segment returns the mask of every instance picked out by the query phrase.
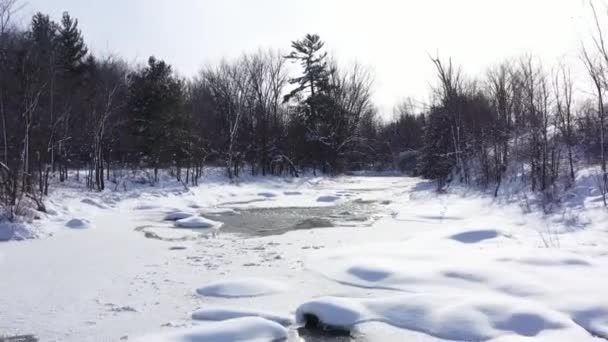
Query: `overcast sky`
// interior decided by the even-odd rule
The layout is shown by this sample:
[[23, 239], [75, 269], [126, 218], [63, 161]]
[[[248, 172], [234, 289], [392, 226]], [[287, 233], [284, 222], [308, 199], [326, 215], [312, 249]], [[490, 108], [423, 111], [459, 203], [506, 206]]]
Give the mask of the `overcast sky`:
[[564, 56], [576, 59], [582, 35], [589, 33], [589, 26], [582, 24], [589, 11], [586, 0], [313, 0], [302, 1], [280, 0], [27, 0], [27, 6], [22, 14], [24, 20], [36, 11], [42, 11], [57, 19], [65, 9], [78, 18], [86, 40], [93, 51], [100, 53], [116, 53], [132, 61], [143, 61], [151, 54], [164, 59], [184, 76], [194, 75], [204, 64], [216, 62], [222, 57], [233, 57], [260, 47], [269, 47], [289, 51], [290, 41], [300, 38], [308, 32], [320, 34], [329, 52], [345, 63], [356, 61], [372, 68], [375, 78], [375, 99], [386, 113], [401, 99], [410, 96], [423, 101], [428, 99], [429, 88], [434, 79], [434, 71], [428, 55], [437, 53], [462, 65], [467, 74], [477, 74], [503, 59], [529, 52], [549, 61], [554, 61]]

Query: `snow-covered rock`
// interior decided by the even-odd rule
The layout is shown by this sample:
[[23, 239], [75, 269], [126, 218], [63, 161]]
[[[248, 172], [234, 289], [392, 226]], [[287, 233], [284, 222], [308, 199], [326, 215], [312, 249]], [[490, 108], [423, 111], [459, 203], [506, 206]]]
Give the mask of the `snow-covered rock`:
[[199, 295], [215, 297], [235, 298], [244, 297], [256, 297], [270, 295], [283, 292], [287, 289], [286, 285], [280, 282], [270, 280], [255, 278], [233, 278], [231, 279], [226, 279], [209, 283], [197, 289], [196, 291]]
[[209, 307], [205, 307], [197, 310], [192, 313], [192, 319], [196, 320], [211, 321], [220, 321], [243, 317], [260, 317], [280, 324], [286, 326], [293, 324], [293, 319], [289, 316], [263, 310], [256, 310], [245, 308], [236, 308], [216, 306]]
[[167, 333], [147, 336], [136, 339], [139, 342], [232, 342], [257, 341], [279, 341], [287, 339], [288, 335], [288, 330], [278, 323], [258, 317], [245, 317], [216, 322], [206, 323], [193, 327], [180, 329]]
[[215, 229], [219, 229], [223, 224], [223, 223], [207, 219], [203, 217], [196, 217], [192, 216], [194, 217], [189, 217], [175, 221], [174, 225], [179, 228], [202, 229], [208, 229], [210, 228]]
[[80, 218], [74, 218], [66, 222], [65, 226], [72, 229], [88, 229], [92, 227], [92, 225], [90, 221], [86, 219]]

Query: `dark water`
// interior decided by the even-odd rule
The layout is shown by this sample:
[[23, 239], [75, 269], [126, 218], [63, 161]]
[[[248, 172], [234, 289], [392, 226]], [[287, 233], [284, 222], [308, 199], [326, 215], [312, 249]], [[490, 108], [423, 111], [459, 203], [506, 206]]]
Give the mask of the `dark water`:
[[352, 201], [347, 203], [328, 207], [306, 207], [243, 209], [234, 213], [210, 215], [204, 215], [211, 219], [225, 223], [221, 229], [221, 233], [235, 233], [250, 236], [260, 236], [279, 235], [293, 230], [334, 227], [361, 227], [370, 226], [379, 216], [377, 203], [373, 202]]
[[297, 329], [297, 331], [299, 338], [306, 342], [360, 342], [365, 341], [362, 336], [357, 335], [350, 331], [339, 328], [333, 328], [326, 326], [314, 315], [304, 315], [307, 322], [305, 326]]

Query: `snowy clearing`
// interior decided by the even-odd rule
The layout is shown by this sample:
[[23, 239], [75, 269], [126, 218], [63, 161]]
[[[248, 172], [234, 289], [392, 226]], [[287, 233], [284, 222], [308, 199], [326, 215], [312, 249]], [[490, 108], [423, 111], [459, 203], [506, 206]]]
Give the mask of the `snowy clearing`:
[[[0, 335], [12, 336], [33, 334], [42, 341], [111, 341], [123, 339], [147, 341], [219, 341], [287, 339], [298, 342], [298, 327], [319, 325], [349, 330], [364, 340], [396, 341], [411, 340], [501, 340], [592, 341], [608, 337], [608, 250], [608, 215], [589, 189], [574, 189], [577, 206], [565, 205], [553, 215], [523, 212], [520, 198], [497, 199], [455, 187], [448, 194], [436, 195], [432, 185], [417, 178], [347, 176], [332, 178], [303, 177], [299, 179], [251, 178], [234, 185], [213, 177], [187, 192], [180, 184], [166, 184], [160, 188], [137, 187], [125, 192], [88, 193], [84, 202], [78, 189], [59, 189], [51, 194], [48, 207], [56, 212], [17, 229], [30, 240], [0, 243]], [[274, 231], [257, 231], [247, 234], [224, 232], [214, 237], [204, 233], [221, 225], [229, 218], [238, 218], [243, 230], [275, 221], [286, 229]], [[96, 227], [92, 229], [71, 229], [65, 224], [72, 219], [75, 227]]]

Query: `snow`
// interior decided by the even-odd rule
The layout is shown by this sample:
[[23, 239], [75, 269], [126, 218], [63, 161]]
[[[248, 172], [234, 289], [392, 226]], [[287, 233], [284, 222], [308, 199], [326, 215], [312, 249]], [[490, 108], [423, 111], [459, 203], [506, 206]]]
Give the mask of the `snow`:
[[334, 202], [340, 199], [340, 197], [338, 196], [329, 195], [325, 195], [317, 198], [317, 202]]
[[76, 218], [74, 218], [66, 222], [65, 226], [72, 229], [88, 229], [92, 226], [90, 221], [86, 219]]
[[211, 341], [218, 342], [265, 341], [277, 341], [286, 339], [288, 335], [287, 329], [277, 323], [258, 317], [246, 317], [205, 324], [189, 328], [180, 329], [173, 332], [147, 336], [142, 337], [136, 340], [140, 342], [204, 342]]
[[0, 241], [19, 240], [29, 239], [37, 237], [37, 233], [30, 227], [26, 224], [17, 222], [11, 222], [5, 221], [0, 223]]
[[223, 223], [203, 218], [205, 217], [187, 217], [182, 219], [178, 219], [175, 223], [175, 227], [181, 228], [202, 229], [210, 228], [219, 229]]
[[230, 208], [204, 208], [200, 210], [201, 215], [205, 216], [205, 215], [209, 216], [228, 215], [235, 215], [239, 213], [235, 210]]
[[260, 317], [275, 322], [284, 326], [289, 326], [293, 324], [293, 318], [287, 315], [263, 310], [256, 310], [250, 309], [213, 306], [199, 309], [192, 313], [192, 318], [195, 320], [210, 321], [219, 321], [236, 318], [245, 317]]
[[174, 221], [181, 220], [192, 217], [194, 215], [192, 214], [187, 212], [179, 211], [175, 211], [177, 212], [172, 212], [167, 214], [164, 218], [165, 221]]
[[469, 243], [477, 243], [486, 240], [497, 238], [500, 234], [494, 230], [475, 230], [473, 231], [468, 231], [456, 234], [449, 238], [466, 244]]
[[109, 207], [92, 199], [88, 198], [85, 198], [81, 200], [81, 203], [90, 205], [101, 209], [106, 209]]
[[254, 278], [233, 278], [231, 279], [225, 279], [209, 283], [197, 289], [196, 291], [199, 295], [215, 297], [233, 298], [246, 297], [254, 297], [270, 295], [286, 291], [287, 287], [286, 285], [280, 282], [271, 280]]
[[[602, 205], [595, 187], [595, 172], [578, 172], [578, 183], [552, 215], [534, 209], [534, 198], [508, 188], [498, 200], [471, 189], [452, 186], [447, 194], [437, 195], [432, 184], [416, 178], [385, 176], [302, 177], [297, 179], [246, 177], [235, 185], [211, 168], [199, 186], [187, 188], [164, 177], [156, 188], [134, 182], [98, 193], [83, 191], [84, 184], [54, 187], [46, 205], [53, 213], [19, 224], [0, 222], [0, 235], [30, 240], [0, 242], [0, 332], [8, 336], [34, 334], [42, 341], [80, 342], [129, 340], [158, 341], [224, 341], [281, 338], [298, 342], [295, 329], [313, 314], [325, 324], [345, 328], [369, 341], [426, 341], [453, 340], [596, 341], [608, 337], [608, 226], [608, 212]], [[227, 231], [213, 238], [207, 234], [209, 228], [178, 229], [164, 219], [168, 213], [188, 213], [193, 226], [219, 227], [226, 215], [237, 215], [245, 224], [268, 211], [248, 210], [260, 208], [318, 208], [320, 212], [361, 199], [351, 210], [369, 204], [379, 218], [366, 226], [293, 230], [277, 235], [244, 237]], [[95, 229], [73, 230], [65, 225], [72, 219]]]
[[422, 332], [441, 339], [460, 340], [487, 340], [510, 335], [517, 336], [536, 337], [552, 330], [566, 331], [571, 336], [576, 335], [585, 336], [586, 332], [579, 326], [573, 323], [569, 317], [525, 301], [493, 296], [461, 296], [434, 294], [414, 294], [394, 297], [363, 299], [336, 297], [325, 297], [313, 300], [303, 304], [296, 311], [297, 322], [304, 325], [312, 314], [326, 326], [335, 328], [350, 329], [357, 324], [372, 321], [380, 321], [401, 328]]
[[261, 192], [257, 194], [259, 195], [258, 196], [266, 197], [267, 198], [271, 198], [279, 196], [275, 193], [271, 192]]

